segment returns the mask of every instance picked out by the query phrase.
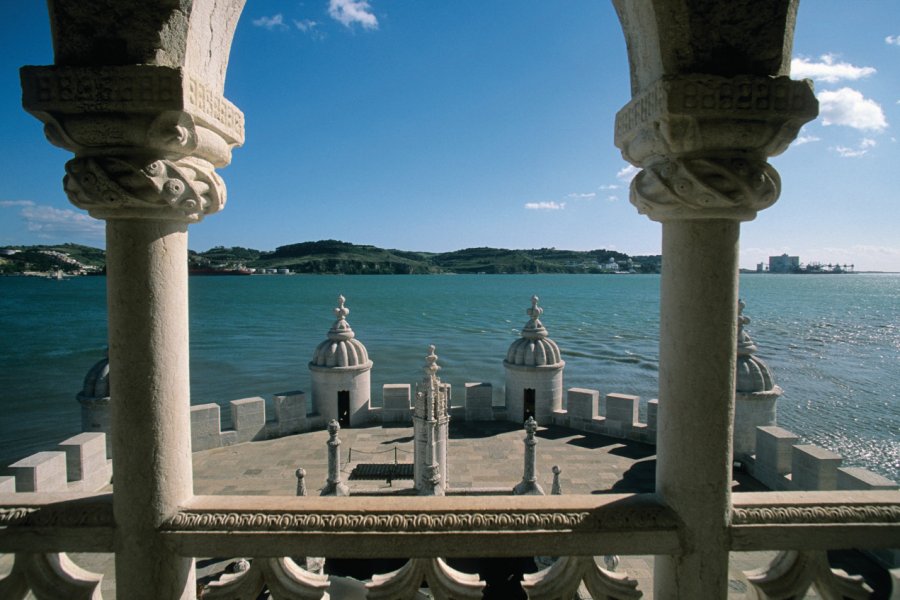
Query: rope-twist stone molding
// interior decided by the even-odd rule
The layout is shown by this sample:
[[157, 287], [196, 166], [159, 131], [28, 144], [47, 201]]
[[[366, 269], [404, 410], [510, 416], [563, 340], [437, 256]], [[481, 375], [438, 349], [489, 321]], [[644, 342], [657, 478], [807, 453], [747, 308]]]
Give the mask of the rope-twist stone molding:
[[900, 522], [900, 505], [832, 506], [789, 506], [742, 508], [734, 508], [731, 522], [735, 525], [769, 525], [792, 524], [842, 524], [865, 523], [893, 523]]
[[381, 514], [313, 513], [283, 513], [279, 514], [228, 512], [199, 512], [183, 511], [174, 516], [162, 529], [170, 531], [299, 531], [322, 532], [387, 532], [396, 533], [429, 532], [504, 531], [592, 531], [624, 529], [671, 529], [676, 527], [674, 519], [661, 507], [644, 507], [640, 508], [605, 513], [589, 511], [507, 513], [473, 512], [429, 514], [405, 513]]

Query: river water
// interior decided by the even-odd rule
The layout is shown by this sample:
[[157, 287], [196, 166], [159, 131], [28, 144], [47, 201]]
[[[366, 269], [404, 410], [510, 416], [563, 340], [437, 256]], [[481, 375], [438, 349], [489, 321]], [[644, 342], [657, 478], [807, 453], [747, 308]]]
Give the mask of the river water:
[[[566, 360], [564, 386], [640, 395], [643, 416], [646, 400], [657, 397], [659, 277], [651, 275], [294, 276], [192, 277], [190, 283], [192, 403], [227, 402], [234, 399], [309, 388], [308, 361], [331, 325], [337, 296], [343, 294], [351, 311], [348, 320], [374, 360], [372, 401], [380, 403], [382, 383], [412, 383], [420, 379], [428, 344], [436, 344], [442, 379], [454, 386], [454, 403], [462, 403], [465, 382], [484, 381], [494, 384], [495, 403], [502, 399], [503, 361], [507, 349], [525, 323], [531, 295], [538, 295], [545, 311], [542, 319]], [[752, 322], [746, 327], [785, 393], [778, 403], [778, 423], [809, 441], [844, 455], [844, 465], [862, 465], [897, 481], [900, 473], [900, 274], [804, 275], [749, 274], [741, 276], [741, 294]], [[106, 340], [105, 277], [84, 277], [60, 281], [7, 276], [0, 279], [0, 459], [2, 466], [34, 451], [45, 449], [80, 430], [80, 408], [75, 398], [87, 369], [103, 356]]]

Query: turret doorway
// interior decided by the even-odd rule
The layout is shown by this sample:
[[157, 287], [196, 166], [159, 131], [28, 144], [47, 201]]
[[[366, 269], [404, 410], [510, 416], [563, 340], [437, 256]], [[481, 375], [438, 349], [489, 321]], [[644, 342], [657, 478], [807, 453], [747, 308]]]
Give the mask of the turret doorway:
[[536, 394], [535, 389], [529, 388], [524, 389], [523, 408], [523, 422], [535, 417], [535, 412]]
[[338, 421], [341, 428], [350, 428], [350, 391], [343, 390], [338, 392]]

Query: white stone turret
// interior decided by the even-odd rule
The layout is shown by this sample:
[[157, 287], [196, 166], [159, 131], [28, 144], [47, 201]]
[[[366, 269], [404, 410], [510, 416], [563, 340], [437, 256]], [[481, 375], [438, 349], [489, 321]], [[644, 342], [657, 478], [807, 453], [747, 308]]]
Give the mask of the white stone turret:
[[448, 486], [447, 450], [449, 433], [449, 404], [446, 390], [437, 374], [441, 367], [437, 365], [437, 357], [433, 344], [426, 359], [423, 380], [417, 384], [413, 413], [414, 435], [414, 475], [415, 487], [421, 495], [443, 496]]
[[85, 376], [82, 391], [77, 394], [76, 398], [81, 405], [82, 432], [101, 432], [106, 434], [106, 442], [107, 456], [112, 456], [109, 378], [109, 359], [107, 348], [106, 356], [91, 367]]
[[736, 366], [735, 389], [734, 455], [735, 460], [745, 460], [754, 454], [756, 449], [756, 427], [761, 426], [771, 426], [776, 424], [776, 402], [783, 392], [774, 382], [771, 370], [762, 360], [755, 356], [757, 347], [744, 328], [750, 321], [749, 317], [743, 316], [744, 302], [739, 300], [738, 307], [737, 357]]
[[338, 306], [334, 310], [336, 320], [328, 332], [326, 340], [319, 344], [310, 363], [312, 396], [313, 406], [326, 422], [336, 420], [344, 427], [356, 426], [367, 422], [371, 395], [370, 373], [373, 363], [369, 358], [365, 346], [357, 339], [346, 318], [350, 311], [344, 305], [346, 299], [342, 296], [338, 297]]
[[562, 409], [563, 389], [563, 372], [565, 364], [561, 357], [559, 348], [555, 342], [548, 337], [548, 332], [539, 319], [544, 310], [538, 306], [539, 297], [532, 296], [532, 305], [526, 312], [530, 318], [522, 330], [520, 338], [513, 342], [508, 351], [504, 364], [506, 379], [506, 389], [505, 394], [508, 419], [514, 422], [523, 423], [531, 416], [540, 422], [551, 422], [552, 412]]

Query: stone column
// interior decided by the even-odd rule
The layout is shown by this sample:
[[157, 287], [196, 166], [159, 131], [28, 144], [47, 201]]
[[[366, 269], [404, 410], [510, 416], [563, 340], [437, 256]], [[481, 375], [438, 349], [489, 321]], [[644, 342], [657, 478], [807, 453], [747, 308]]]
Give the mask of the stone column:
[[544, 495], [543, 488], [536, 482], [536, 448], [537, 442], [535, 438], [535, 434], [538, 426], [534, 418], [530, 417], [525, 423], [524, 427], [526, 432], [526, 436], [524, 440], [525, 449], [524, 454], [524, 471], [522, 481], [514, 487], [513, 492], [516, 495]]
[[326, 485], [321, 492], [320, 496], [349, 496], [349, 489], [341, 480], [340, 446], [341, 442], [338, 437], [338, 433], [340, 429], [339, 423], [335, 420], [331, 420], [328, 424], [329, 439], [327, 443], [328, 447], [328, 476]]
[[106, 221], [107, 281], [110, 371], [111, 427], [114, 468], [113, 512], [116, 523], [115, 546], [117, 596], [137, 600], [193, 598], [196, 590], [193, 559], [175, 555], [164, 542], [159, 529], [192, 494], [187, 269], [187, 226], [224, 207], [226, 188], [214, 168], [229, 164], [231, 147], [243, 141], [243, 116], [234, 106], [182, 68], [145, 65], [113, 67], [27, 67], [22, 69], [23, 105], [44, 123], [50, 142], [76, 153], [66, 165], [65, 191], [73, 204]]
[[730, 520], [732, 422], [734, 411], [739, 224], [775, 202], [780, 192], [780, 178], [765, 158], [784, 150], [801, 125], [816, 115], [816, 103], [809, 85], [782, 77], [717, 77], [704, 74], [661, 79], [648, 87], [617, 114], [616, 141], [626, 159], [643, 168], [631, 184], [631, 200], [641, 213], [662, 224], [662, 254], [659, 395], [656, 491], [677, 512], [683, 524], [683, 554], [655, 558], [655, 593], [658, 598], [723, 598], [727, 596], [728, 545], [727, 530]]

